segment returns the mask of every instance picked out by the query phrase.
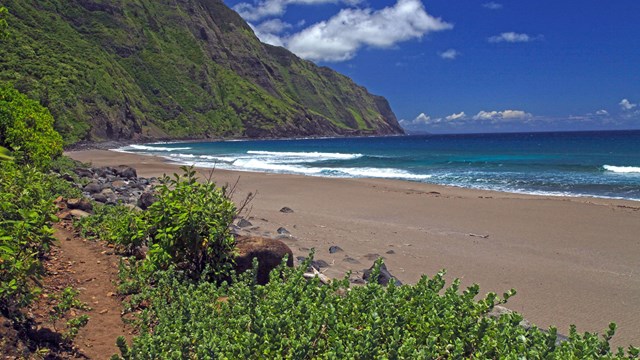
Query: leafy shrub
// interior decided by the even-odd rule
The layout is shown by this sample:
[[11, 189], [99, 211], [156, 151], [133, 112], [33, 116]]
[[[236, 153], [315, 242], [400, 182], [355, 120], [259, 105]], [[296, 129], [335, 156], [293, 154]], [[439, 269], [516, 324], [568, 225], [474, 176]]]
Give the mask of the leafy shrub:
[[160, 181], [161, 185], [157, 188], [158, 200], [146, 212], [145, 219], [150, 226], [149, 230], [150, 244], [148, 265], [153, 269], [165, 269], [172, 264], [176, 265], [198, 279], [205, 269], [210, 268], [213, 275], [225, 276], [224, 271], [229, 264], [234, 240], [229, 228], [236, 214], [235, 204], [227, 197], [226, 188], [219, 188], [211, 181], [198, 182], [193, 167], [181, 167], [185, 174], [181, 176], [174, 174], [173, 178], [166, 176]]
[[49, 224], [55, 220], [53, 198], [47, 189], [49, 178], [44, 174], [28, 166], [21, 167], [9, 162], [0, 162], [0, 310], [4, 313], [10, 313], [28, 304], [39, 291], [34, 282], [42, 275], [43, 271], [40, 260], [43, 255], [48, 252], [53, 239], [53, 231]]
[[12, 150], [16, 153], [18, 161], [23, 164], [32, 164], [39, 168], [47, 168], [52, 158], [59, 156], [62, 152], [62, 138], [53, 128], [54, 120], [48, 110], [35, 101], [28, 98], [7, 84], [0, 84], [0, 146], [4, 146]]
[[[415, 285], [396, 286], [392, 283], [386, 288], [373, 282], [361, 287], [349, 288], [348, 279], [333, 282], [330, 286], [322, 286], [317, 279], [309, 281], [303, 278], [307, 263], [296, 269], [284, 269], [284, 279], [274, 275], [266, 286], [258, 286], [247, 280], [220, 286], [205, 282], [196, 283], [184, 282], [172, 271], [164, 272], [155, 288], [146, 290], [151, 305], [140, 315], [143, 322], [140, 334], [129, 348], [122, 338], [118, 342], [123, 359], [162, 358], [167, 359], [216, 358], [245, 359], [268, 358], [307, 359], [462, 359], [530, 358], [534, 359], [625, 358], [623, 352], [613, 355], [607, 342], [614, 330], [609, 330], [603, 339], [592, 333], [581, 335], [573, 330], [568, 341], [556, 345], [556, 329], [545, 332], [536, 328], [526, 329], [518, 325], [523, 318], [518, 314], [506, 314], [495, 320], [485, 315], [498, 303], [505, 302], [492, 293], [480, 300], [475, 300], [480, 290], [476, 284], [461, 292], [458, 279], [445, 288], [444, 271], [431, 278], [424, 277]], [[631, 347], [628, 357], [633, 359], [638, 350]]]
[[90, 238], [98, 238], [119, 246], [121, 251], [126, 254], [130, 254], [133, 249], [140, 247], [147, 238], [148, 223], [143, 214], [135, 211], [123, 205], [110, 205], [94, 204], [94, 215], [79, 219], [77, 223], [82, 236]]
[[[86, 304], [77, 299], [79, 292], [71, 287], [67, 287], [54, 297], [53, 299], [56, 303], [52, 309], [50, 317], [55, 329], [58, 321], [66, 316], [74, 309], [79, 310], [90, 310], [91, 308]], [[63, 338], [68, 341], [73, 340], [78, 333], [80, 328], [85, 327], [89, 319], [88, 315], [80, 315], [69, 318], [66, 323], [67, 327], [66, 331], [63, 334]]]

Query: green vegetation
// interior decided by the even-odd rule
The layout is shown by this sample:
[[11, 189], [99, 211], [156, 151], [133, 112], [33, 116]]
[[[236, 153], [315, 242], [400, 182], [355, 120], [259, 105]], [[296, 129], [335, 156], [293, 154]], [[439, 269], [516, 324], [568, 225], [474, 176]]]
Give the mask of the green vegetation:
[[10, 86], [0, 84], [0, 145], [12, 150], [20, 163], [25, 164], [32, 164], [39, 168], [45, 168], [50, 162], [52, 158], [59, 156], [62, 152], [62, 138], [53, 128], [54, 120], [48, 110], [35, 101], [28, 98]]
[[0, 312], [4, 314], [14, 314], [21, 308], [28, 305], [40, 291], [36, 282], [42, 275], [44, 270], [41, 265], [41, 258], [48, 252], [53, 239], [50, 225], [53, 220], [54, 208], [53, 201], [54, 197], [47, 190], [45, 184], [49, 179], [42, 173], [31, 167], [20, 167], [10, 162], [0, 162]]
[[369, 133], [395, 133], [401, 130], [386, 101], [382, 102], [346, 77], [298, 58], [285, 49], [261, 44], [245, 22], [219, 0], [190, 0], [173, 4], [148, 0], [123, 1], [85, 0], [50, 0], [36, 1], [8, 0], [3, 3], [10, 11], [0, 16], [0, 33], [6, 17], [12, 28], [0, 47], [0, 81], [12, 82], [17, 89], [46, 106], [56, 118], [55, 127], [69, 144], [85, 139], [99, 140], [142, 136], [150, 138], [166, 137], [275, 136]]
[[[90, 310], [90, 308], [84, 303], [77, 299], [79, 292], [70, 287], [66, 287], [59, 295], [55, 296], [54, 300], [56, 303], [53, 308], [50, 317], [55, 329], [57, 321], [63, 318], [73, 310]], [[87, 314], [73, 317], [66, 321], [67, 329], [63, 334], [63, 338], [68, 341], [74, 339], [77, 335], [80, 328], [86, 325], [89, 319]]]
[[[122, 338], [117, 341], [123, 359], [260, 358], [318, 358], [322, 359], [363, 358], [411, 359], [418, 358], [452, 358], [634, 359], [638, 357], [639, 348], [611, 349], [609, 341], [616, 331], [613, 323], [603, 336], [572, 330], [567, 341], [558, 342], [556, 329], [544, 330], [519, 326], [523, 317], [515, 312], [495, 318], [486, 315], [497, 305], [505, 303], [516, 291], [511, 290], [499, 298], [493, 292], [478, 300], [480, 292], [477, 284], [461, 291], [458, 279], [446, 288], [443, 271], [432, 278], [424, 277], [416, 284], [384, 287], [373, 282], [361, 287], [349, 287], [348, 276], [323, 286], [318, 279], [306, 280], [304, 274], [312, 259], [294, 269], [282, 266], [272, 273], [270, 282], [264, 286], [256, 285], [254, 273], [235, 274], [229, 270], [232, 239], [227, 232], [235, 211], [224, 192], [210, 182], [198, 183], [192, 169], [184, 168], [184, 175], [165, 178], [158, 194], [159, 199], [149, 210], [138, 212], [123, 207], [96, 215], [99, 220], [88, 218], [80, 223], [84, 230], [97, 233], [105, 232], [108, 239], [118, 244], [131, 244], [131, 233], [120, 238], [115, 235], [127, 230], [137, 234], [138, 247], [146, 243], [150, 249], [145, 259], [130, 258], [121, 262], [119, 293], [132, 296], [124, 308], [138, 313], [136, 325], [141, 333], [129, 344]], [[147, 228], [134, 230], [129, 224], [147, 224]], [[372, 277], [379, 274], [380, 259]]]
[[155, 286], [143, 288], [141, 296], [150, 303], [140, 316], [140, 334], [129, 347], [122, 338], [118, 340], [122, 359], [160, 358], [165, 359], [220, 358], [225, 359], [251, 358], [322, 359], [460, 359], [464, 358], [485, 359], [511, 358], [556, 359], [630, 359], [638, 357], [638, 348], [611, 350], [608, 341], [615, 332], [613, 324], [602, 339], [595, 334], [579, 334], [573, 328], [568, 341], [556, 344], [556, 330], [542, 331], [536, 328], [526, 329], [519, 325], [523, 317], [518, 314], [507, 314], [495, 319], [485, 316], [496, 304], [503, 303], [513, 292], [506, 293], [502, 300], [490, 293], [484, 299], [475, 300], [479, 293], [478, 285], [460, 292], [458, 280], [446, 288], [442, 272], [431, 278], [423, 277], [417, 284], [385, 287], [372, 283], [359, 287], [349, 288], [348, 278], [323, 287], [318, 280], [307, 280], [302, 276], [309, 262], [296, 269], [282, 269], [284, 277], [274, 275], [266, 286], [255, 285], [251, 276], [244, 276], [230, 285], [217, 286], [208, 282], [188, 282], [177, 271], [157, 272]]

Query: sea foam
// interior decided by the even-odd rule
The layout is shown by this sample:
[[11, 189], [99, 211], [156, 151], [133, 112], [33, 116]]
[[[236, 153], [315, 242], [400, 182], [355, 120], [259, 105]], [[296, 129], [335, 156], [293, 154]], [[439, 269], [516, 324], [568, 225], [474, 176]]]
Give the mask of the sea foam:
[[616, 173], [640, 173], [640, 167], [626, 166], [622, 166], [604, 165], [603, 168], [608, 171]]
[[142, 145], [132, 144], [121, 149], [125, 150], [130, 149], [128, 150], [147, 151], [169, 151], [190, 150], [193, 148], [189, 147], [170, 147], [152, 146]]

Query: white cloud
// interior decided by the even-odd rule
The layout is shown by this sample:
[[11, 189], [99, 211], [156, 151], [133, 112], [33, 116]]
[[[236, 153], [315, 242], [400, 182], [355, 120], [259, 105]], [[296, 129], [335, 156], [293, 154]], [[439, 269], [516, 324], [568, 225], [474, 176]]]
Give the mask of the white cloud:
[[498, 35], [489, 37], [487, 40], [491, 43], [496, 43], [507, 42], [511, 43], [522, 42], [529, 42], [538, 40], [542, 39], [542, 35], [535, 36], [531, 36], [527, 34], [521, 33], [509, 32], [505, 32]]
[[634, 103], [631, 103], [628, 99], [624, 98], [626, 99], [622, 99], [619, 104], [622, 109], [625, 110], [630, 110], [636, 107], [638, 105]]
[[461, 112], [456, 114], [455, 113], [445, 117], [446, 120], [449, 121], [453, 121], [462, 119], [466, 118], [466, 116], [465, 112]]
[[487, 2], [489, 3], [484, 3], [482, 6], [488, 9], [495, 10], [501, 9], [503, 6], [502, 4], [494, 2]]
[[297, 55], [310, 60], [335, 62], [348, 60], [354, 57], [359, 49], [366, 46], [378, 48], [389, 48], [400, 42], [412, 39], [421, 39], [426, 33], [450, 29], [454, 26], [428, 14], [420, 0], [399, 0], [394, 6], [375, 11], [371, 9], [343, 9], [336, 15], [328, 20], [317, 23], [305, 29], [282, 40], [286, 47]]
[[609, 114], [607, 110], [602, 109], [597, 111], [596, 110], [595, 114], [601, 116], [608, 116]]
[[431, 118], [431, 116], [427, 115], [424, 113], [420, 113], [417, 117], [412, 120], [400, 120], [399, 123], [404, 127], [409, 127], [407, 128], [415, 127], [419, 127], [425, 125], [430, 125], [436, 123], [442, 122], [442, 118]]
[[461, 53], [454, 49], [449, 49], [447, 50], [439, 53], [439, 56], [444, 59], [451, 60], [453, 60], [459, 56], [460, 54]]
[[506, 120], [527, 119], [532, 117], [532, 114], [526, 112], [521, 110], [506, 110], [502, 111], [481, 111], [476, 114], [473, 118], [475, 120], [489, 120], [493, 121], [502, 120]]
[[266, 17], [270, 17], [283, 15], [285, 13], [287, 6], [295, 4], [306, 5], [314, 5], [332, 3], [345, 3], [349, 5], [354, 5], [360, 2], [360, 0], [281, 0], [256, 0], [252, 3], [245, 2], [234, 5], [233, 9], [241, 15], [245, 20], [252, 21], [256, 21]]
[[272, 19], [263, 22], [255, 26], [250, 24], [254, 31], [256, 35], [262, 42], [276, 46], [285, 46], [280, 35], [281, 33], [287, 29], [292, 28], [292, 25], [282, 21], [278, 19]]

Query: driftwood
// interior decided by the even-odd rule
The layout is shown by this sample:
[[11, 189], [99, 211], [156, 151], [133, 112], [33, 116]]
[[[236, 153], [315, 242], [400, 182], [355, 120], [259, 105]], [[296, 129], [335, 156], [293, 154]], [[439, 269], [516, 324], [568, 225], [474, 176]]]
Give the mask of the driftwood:
[[331, 283], [331, 279], [325, 275], [319, 272], [316, 268], [312, 266], [311, 268], [312, 272], [308, 272], [303, 274], [304, 278], [311, 279], [315, 277], [318, 277], [321, 283], [327, 285]]
[[473, 233], [469, 233], [468, 236], [474, 237], [478, 237], [486, 239], [490, 237], [489, 236], [488, 234], [486, 235], [477, 234]]

